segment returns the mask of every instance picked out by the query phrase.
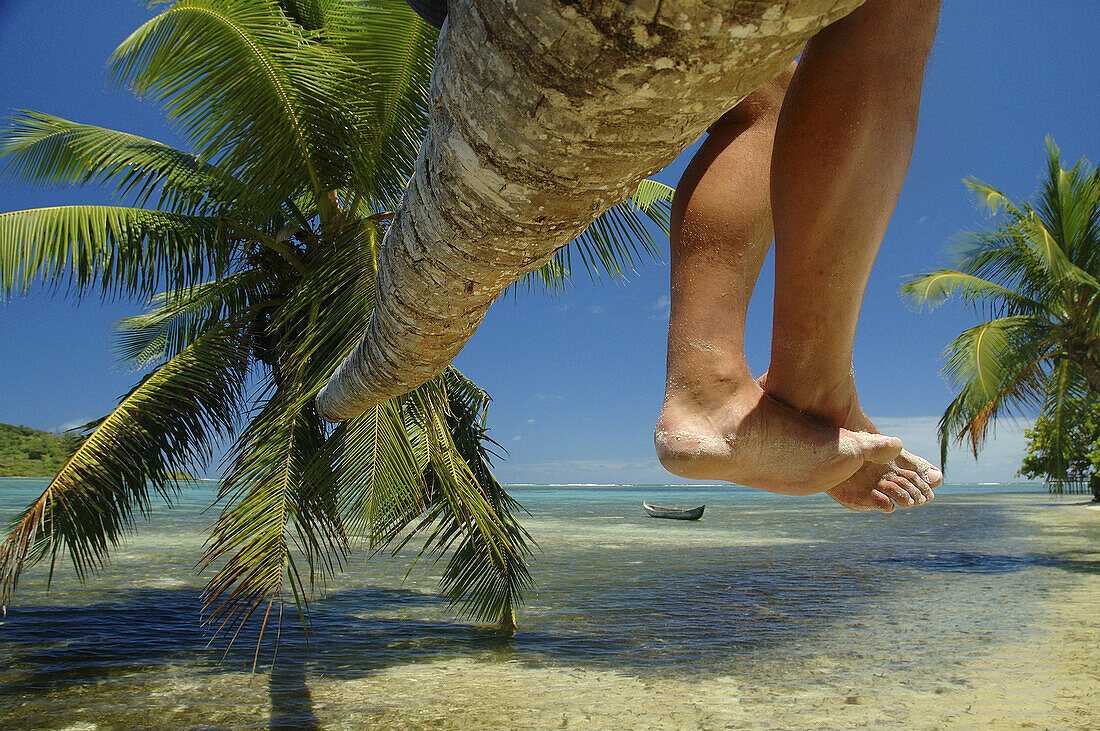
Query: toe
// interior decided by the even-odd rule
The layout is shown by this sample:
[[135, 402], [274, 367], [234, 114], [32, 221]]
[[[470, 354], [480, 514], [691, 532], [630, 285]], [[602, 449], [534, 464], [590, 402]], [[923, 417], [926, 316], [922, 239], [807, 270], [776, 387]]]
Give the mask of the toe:
[[941, 471], [930, 465], [929, 470], [921, 475], [931, 490], [941, 485], [943, 481], [943, 475]]
[[886, 464], [900, 455], [902, 450], [902, 443], [899, 438], [866, 432], [853, 432], [846, 430], [841, 430], [850, 436], [860, 455], [865, 461], [880, 464]]
[[942, 472], [926, 460], [919, 456], [907, 451], [903, 451], [899, 462], [909, 467], [914, 471], [918, 473], [922, 481], [927, 485], [929, 489], [933, 489], [942, 484], [943, 477]]
[[925, 503], [934, 499], [935, 496], [933, 490], [937, 486], [942, 482], [942, 477], [941, 472], [930, 467], [930, 471], [924, 472], [914, 472], [906, 470], [898, 470], [899, 474], [903, 474], [919, 490], [921, 497], [920, 503]]
[[897, 479], [892, 478], [882, 478], [877, 486], [878, 490], [895, 502], [897, 502], [899, 508], [912, 508], [916, 503], [908, 489], [898, 483]]
[[887, 496], [877, 489], [870, 490], [870, 498], [876, 509], [883, 513], [892, 513], [895, 509], [895, 503]]
[[898, 478], [903, 478], [903, 481], [899, 480], [899, 484], [909, 492], [918, 505], [922, 504], [928, 501], [932, 492], [918, 473], [908, 469], [898, 468], [894, 472]]

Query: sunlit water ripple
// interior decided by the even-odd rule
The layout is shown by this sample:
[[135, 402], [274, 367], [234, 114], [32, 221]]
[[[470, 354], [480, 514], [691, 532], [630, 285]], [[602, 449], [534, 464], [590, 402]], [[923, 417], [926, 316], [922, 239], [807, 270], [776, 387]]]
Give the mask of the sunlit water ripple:
[[[930, 507], [888, 515], [847, 513], [823, 497], [793, 500], [729, 487], [514, 487], [512, 492], [532, 514], [524, 522], [542, 548], [531, 567], [539, 586], [520, 613], [520, 632], [510, 639], [457, 620], [435, 593], [434, 567], [425, 561], [405, 580], [411, 557], [357, 557], [314, 606], [309, 643], [288, 606], [273, 672], [250, 676], [254, 635], [242, 638], [225, 660], [198, 622], [202, 578], [194, 576], [215, 485], [203, 482], [184, 492], [175, 511], [161, 511], [115, 554], [110, 568], [81, 587], [63, 567], [46, 594], [43, 569], [28, 572], [0, 628], [0, 726], [57, 728], [322, 726], [327, 727], [675, 727], [692, 728], [1017, 726], [1087, 727], [1099, 721], [1095, 604], [1100, 595], [1100, 513], [1080, 506], [1080, 495], [1053, 501], [1036, 488], [958, 486], [945, 489]], [[11, 518], [41, 492], [44, 480], [0, 480], [0, 518]], [[641, 509], [641, 501], [685, 505], [708, 504], [700, 523], [652, 520]], [[272, 660], [268, 644], [260, 662]]]

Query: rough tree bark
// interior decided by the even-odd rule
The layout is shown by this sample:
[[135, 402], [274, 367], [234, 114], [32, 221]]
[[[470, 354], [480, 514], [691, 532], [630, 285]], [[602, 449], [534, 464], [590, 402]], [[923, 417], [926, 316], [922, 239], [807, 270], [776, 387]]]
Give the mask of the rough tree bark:
[[864, 0], [453, 0], [441, 35], [432, 79], [430, 126], [410, 182], [383, 245], [377, 282], [377, 302], [370, 328], [318, 396], [319, 413], [332, 422], [353, 418], [380, 401], [409, 391], [444, 370], [480, 324], [489, 306], [510, 283], [548, 260], [556, 250], [578, 236], [601, 212], [631, 196], [640, 181], [665, 167], [727, 110], [786, 66], [815, 32], [859, 6]]

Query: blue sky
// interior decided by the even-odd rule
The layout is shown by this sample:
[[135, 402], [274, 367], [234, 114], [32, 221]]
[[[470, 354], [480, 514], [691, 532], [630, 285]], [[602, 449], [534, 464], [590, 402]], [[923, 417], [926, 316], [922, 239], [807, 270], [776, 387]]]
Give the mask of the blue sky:
[[[982, 217], [965, 194], [961, 179], [974, 174], [1019, 199], [1034, 192], [1043, 164], [1043, 139], [1050, 134], [1060, 146], [1065, 160], [1098, 159], [1100, 13], [1094, 0], [947, 1], [928, 68], [918, 139], [910, 172], [867, 291], [854, 360], [863, 405], [885, 432], [901, 435], [911, 449], [935, 456], [935, 420], [953, 396], [939, 375], [941, 351], [952, 336], [977, 318], [953, 302], [932, 313], [910, 311], [897, 296], [902, 277], [945, 264], [944, 245], [957, 231], [981, 225]], [[501, 300], [455, 363], [494, 396], [489, 415], [492, 436], [509, 451], [498, 472], [504, 482], [620, 483], [680, 481], [662, 472], [653, 455], [651, 434], [662, 396], [668, 305], [668, 267], [666, 263], [647, 263], [626, 282], [592, 284], [582, 272], [564, 297], [525, 292]], [[104, 0], [94, 3], [51, 0], [0, 0], [0, 114], [29, 108], [180, 144], [155, 108], [107, 86], [103, 67], [112, 49], [154, 11], [128, 0]], [[139, 310], [140, 302], [75, 302], [61, 293], [36, 292], [0, 304], [0, 421], [50, 429], [78, 424], [108, 412], [137, 376], [115, 369], [109, 346], [111, 322]], [[1004, 423], [978, 462], [953, 454], [947, 477], [950, 482], [1011, 480], [1023, 445], [1019, 425]], [[30, 190], [0, 175], [0, 211], [73, 203], [105, 203], [109, 198], [101, 191]], [[765, 370], [770, 336], [771, 271], [766, 268], [750, 311], [748, 350], [753, 371]], [[683, 156], [657, 178], [674, 185], [687, 159]]]

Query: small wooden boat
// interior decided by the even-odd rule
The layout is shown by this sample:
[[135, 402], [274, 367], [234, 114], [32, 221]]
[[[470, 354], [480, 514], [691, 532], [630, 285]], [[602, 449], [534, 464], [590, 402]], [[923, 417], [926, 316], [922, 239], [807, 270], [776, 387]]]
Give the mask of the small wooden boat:
[[697, 520], [701, 518], [705, 509], [705, 505], [689, 509], [679, 509], [662, 507], [643, 502], [643, 506], [648, 515], [655, 518], [661, 518], [681, 520]]

